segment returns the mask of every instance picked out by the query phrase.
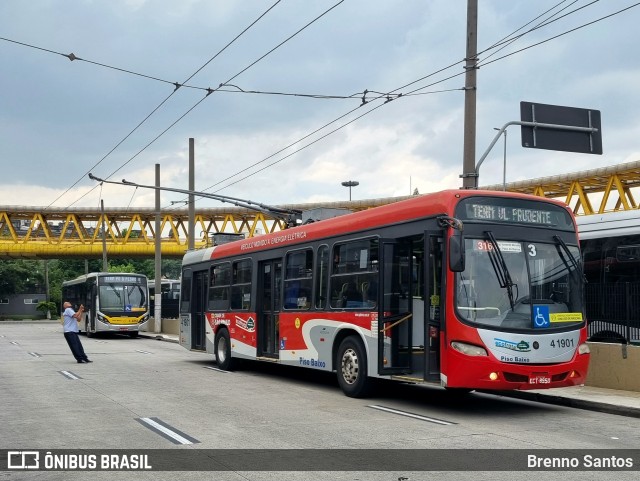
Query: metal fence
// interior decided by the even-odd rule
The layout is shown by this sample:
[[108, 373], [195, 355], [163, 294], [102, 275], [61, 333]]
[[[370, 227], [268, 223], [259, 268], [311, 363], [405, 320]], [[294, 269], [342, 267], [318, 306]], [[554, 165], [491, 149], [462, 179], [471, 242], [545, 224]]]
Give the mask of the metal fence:
[[588, 283], [585, 289], [586, 313], [588, 324], [588, 335], [590, 341], [599, 342], [630, 343], [640, 342], [640, 282], [621, 282], [614, 284]]

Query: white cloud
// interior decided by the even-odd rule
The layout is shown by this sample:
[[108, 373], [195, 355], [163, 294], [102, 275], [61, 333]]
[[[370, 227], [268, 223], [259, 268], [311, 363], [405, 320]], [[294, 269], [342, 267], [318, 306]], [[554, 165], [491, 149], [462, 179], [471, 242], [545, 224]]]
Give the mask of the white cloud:
[[[7, 74], [0, 77], [0, 89], [5, 92], [0, 105], [0, 164], [3, 169], [0, 204], [48, 205], [86, 172], [172, 91], [172, 86], [4, 42], [0, 48]], [[518, 129], [509, 129], [507, 181], [526, 179], [621, 163], [625, 159], [638, 160], [637, 67], [628, 61], [635, 56], [635, 39], [628, 34], [637, 24], [640, 7], [482, 68], [478, 71], [477, 158], [484, 152], [495, 133], [493, 129], [518, 118], [520, 100], [594, 108], [602, 111], [605, 154], [597, 157], [521, 148]], [[464, 93], [456, 92], [403, 98], [387, 105], [316, 144], [224, 190], [222, 194], [275, 204], [340, 200], [349, 195], [340, 182], [351, 179], [361, 182], [351, 193], [358, 199], [405, 195], [416, 186], [421, 193], [460, 186]], [[382, 91], [398, 88], [465, 57], [465, 2], [373, 2], [357, 0], [346, 2], [264, 60], [231, 82], [250, 89], [306, 93], [351, 94], [365, 89]], [[55, 2], [6, 0], [0, 3], [0, 19], [5, 37], [160, 77], [182, 82], [268, 7], [261, 1], [166, 1], [82, 2], [73, 9], [60, 10]], [[134, 155], [201, 98], [204, 92], [183, 88], [93, 172], [105, 176], [128, 162], [114, 177], [154, 184], [154, 163], [161, 163], [162, 185], [187, 188], [187, 138], [196, 137], [196, 189], [204, 189], [266, 157], [359, 104], [358, 98], [349, 101], [218, 93], [211, 96], [133, 160]], [[325, 1], [280, 4], [236, 43], [191, 80], [194, 85], [217, 87], [328, 7]], [[481, 49], [507, 35], [558, 2], [506, 2], [495, 0], [480, 3], [478, 43]], [[496, 57], [595, 19], [631, 3], [600, 2], [517, 41]], [[104, 185], [101, 193], [109, 205], [154, 206], [154, 192]], [[55, 205], [66, 206], [91, 190], [77, 205], [96, 206], [101, 190], [85, 178]], [[481, 168], [481, 185], [502, 182], [502, 144], [500, 140]], [[405, 92], [463, 70], [458, 66], [399, 91]], [[465, 79], [460, 76], [427, 89], [462, 88]], [[259, 165], [264, 168], [317, 136]], [[163, 204], [183, 198], [180, 194], [162, 193]]]

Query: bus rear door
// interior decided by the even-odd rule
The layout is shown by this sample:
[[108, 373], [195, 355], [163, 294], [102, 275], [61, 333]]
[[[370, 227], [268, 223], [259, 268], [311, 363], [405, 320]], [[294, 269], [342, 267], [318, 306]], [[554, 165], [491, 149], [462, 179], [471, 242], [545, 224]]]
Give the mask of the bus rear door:
[[281, 297], [282, 275], [282, 261], [278, 259], [260, 262], [258, 273], [259, 277], [257, 301], [257, 315], [258, 343], [257, 356], [264, 357], [277, 359], [279, 356], [279, 318]]
[[202, 271], [197, 271], [193, 273], [193, 279], [191, 303], [191, 349], [196, 350], [206, 350], [206, 342], [205, 331], [206, 317], [208, 282], [209, 277], [207, 269]]

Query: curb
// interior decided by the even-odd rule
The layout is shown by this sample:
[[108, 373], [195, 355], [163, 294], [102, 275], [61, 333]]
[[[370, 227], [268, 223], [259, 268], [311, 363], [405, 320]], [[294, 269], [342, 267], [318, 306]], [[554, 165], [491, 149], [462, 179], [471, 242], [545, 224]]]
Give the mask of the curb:
[[173, 338], [162, 334], [148, 333], [144, 332], [140, 332], [140, 336], [145, 338], [168, 342], [177, 343], [179, 342], [177, 338]]
[[640, 418], [640, 408], [619, 405], [568, 397], [561, 396], [550, 394], [544, 394], [536, 392], [518, 391], [499, 391], [497, 392], [483, 391], [481, 392], [502, 396], [561, 406], [593, 411], [623, 416], [629, 417]]

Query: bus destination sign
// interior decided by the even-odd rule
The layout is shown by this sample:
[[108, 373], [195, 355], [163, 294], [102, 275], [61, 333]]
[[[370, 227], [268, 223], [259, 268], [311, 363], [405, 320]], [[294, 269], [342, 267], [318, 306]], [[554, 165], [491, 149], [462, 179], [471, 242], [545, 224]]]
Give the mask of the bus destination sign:
[[525, 224], [548, 225], [550, 226], [555, 225], [554, 218], [554, 212], [547, 210], [516, 207], [511, 207], [487, 204], [466, 204], [466, 212], [468, 220], [482, 220], [496, 222], [504, 222]]
[[131, 276], [115, 275], [110, 276], [103, 276], [102, 280], [107, 283], [117, 283], [138, 284], [144, 284], [144, 278], [139, 276]]

